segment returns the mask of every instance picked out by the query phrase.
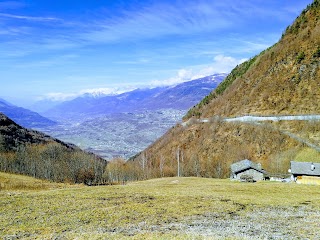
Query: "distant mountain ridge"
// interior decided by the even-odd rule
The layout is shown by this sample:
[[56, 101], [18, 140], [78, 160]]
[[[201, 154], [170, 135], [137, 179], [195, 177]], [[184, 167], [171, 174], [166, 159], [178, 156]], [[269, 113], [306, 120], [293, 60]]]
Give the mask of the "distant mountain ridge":
[[128, 92], [116, 95], [99, 97], [91, 96], [90, 93], [72, 100], [62, 103], [46, 112], [45, 115], [54, 119], [65, 118], [73, 118], [99, 115], [104, 114], [143, 111], [152, 111], [154, 110], [172, 108], [170, 109], [186, 110], [195, 104], [206, 95], [212, 91], [224, 78], [225, 74], [218, 74], [186, 82], [173, 86], [160, 87], [143, 89], [138, 89]]
[[12, 119], [19, 124], [27, 128], [33, 128], [46, 127], [51, 126], [56, 124], [56, 122], [44, 117], [37, 113], [27, 109], [20, 107], [18, 107], [2, 99], [0, 99], [0, 111]]

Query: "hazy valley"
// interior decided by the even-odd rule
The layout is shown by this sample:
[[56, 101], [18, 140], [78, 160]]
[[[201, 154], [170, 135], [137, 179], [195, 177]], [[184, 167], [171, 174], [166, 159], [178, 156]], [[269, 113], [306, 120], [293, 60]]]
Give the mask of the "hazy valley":
[[97, 154], [106, 159], [111, 159], [117, 157], [121, 157], [127, 159], [133, 156], [144, 149], [161, 136], [169, 129], [177, 123], [181, 121], [187, 110], [164, 109], [155, 111], [150, 111], [127, 113], [121, 113], [107, 114], [103, 116], [92, 119], [83, 120], [83, 122], [75, 122], [70, 121], [45, 128], [41, 128], [40, 130], [63, 141], [72, 143], [85, 150]]
[[111, 159], [115, 157], [129, 158], [140, 152], [161, 136], [174, 125], [179, 122], [186, 113], [188, 109], [197, 103], [205, 96], [211, 92], [224, 78], [227, 74], [218, 74], [195, 80], [168, 87], [139, 89], [118, 95], [110, 96], [103, 96], [95, 97], [88, 94], [70, 101], [62, 103], [42, 114], [53, 119], [60, 124], [57, 124], [37, 129], [51, 135], [64, 141], [72, 143], [83, 149], [97, 154], [107, 159]]

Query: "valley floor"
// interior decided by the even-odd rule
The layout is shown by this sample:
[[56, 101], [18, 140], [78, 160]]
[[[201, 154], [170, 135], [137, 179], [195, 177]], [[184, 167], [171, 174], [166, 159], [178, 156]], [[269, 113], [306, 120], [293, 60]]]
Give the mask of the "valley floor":
[[0, 173], [0, 238], [9, 239], [122, 239], [130, 238], [139, 239], [312, 239], [319, 237], [320, 219], [320, 187], [290, 183], [263, 182], [253, 183], [242, 183], [226, 180], [198, 178], [164, 178], [132, 183], [125, 185], [103, 186], [90, 187], [79, 185], [53, 184], [30, 178]]

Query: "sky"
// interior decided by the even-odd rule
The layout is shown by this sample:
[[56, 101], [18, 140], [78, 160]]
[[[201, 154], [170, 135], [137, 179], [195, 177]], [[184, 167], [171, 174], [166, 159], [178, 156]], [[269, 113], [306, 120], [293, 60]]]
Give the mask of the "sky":
[[283, 32], [312, 0], [301, 0], [297, 1], [287, 0], [248, 0], [244, 1], [226, 0], [88, 0], [79, 1], [70, 0], [20, 0], [16, 1], [0, 1], [0, 97], [20, 106], [27, 106], [42, 99], [66, 100], [87, 92], [101, 91], [105, 93], [123, 92], [139, 87], [150, 87], [174, 84], [217, 73], [228, 73], [238, 64], [252, 57], [278, 41]]

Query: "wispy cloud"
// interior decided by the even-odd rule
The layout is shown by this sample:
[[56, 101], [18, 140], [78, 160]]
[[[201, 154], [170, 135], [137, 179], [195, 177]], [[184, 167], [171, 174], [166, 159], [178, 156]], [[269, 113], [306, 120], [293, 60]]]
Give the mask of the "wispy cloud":
[[110, 42], [122, 40], [129, 40], [144, 39], [167, 36], [174, 35], [190, 35], [202, 32], [208, 32], [212, 30], [224, 28], [230, 25], [231, 23], [230, 19], [223, 17], [219, 11], [215, 8], [213, 4], [209, 4], [204, 1], [200, 4], [194, 1], [189, 1], [182, 4], [157, 4], [140, 8], [133, 11], [123, 11], [121, 15], [105, 17], [105, 19], [101, 19], [100, 23], [96, 25], [93, 31], [89, 30], [85, 33], [80, 35], [81, 37], [90, 41], [106, 42]]
[[141, 39], [159, 38], [174, 35], [184, 35], [204, 34], [223, 29], [227, 29], [233, 26], [239, 27], [249, 19], [254, 23], [258, 19], [271, 19], [276, 18], [280, 20], [288, 17], [292, 18], [292, 11], [285, 11], [282, 9], [274, 9], [274, 4], [267, 5], [265, 4], [258, 4], [252, 0], [235, 2], [232, 0], [218, 1], [198, 0], [196, 1], [187, 1], [179, 2], [173, 1], [169, 4], [159, 3], [147, 6], [139, 7], [137, 9], [124, 11], [120, 14], [115, 16], [111, 14], [101, 18], [97, 21], [89, 23], [83, 34], [81, 32], [78, 37], [88, 41], [97, 42], [133, 41]]
[[[222, 30], [230, 29], [234, 26], [241, 28], [241, 25], [246, 18], [270, 18], [283, 16], [283, 11], [271, 8], [265, 4], [261, 7], [252, 0], [235, 2], [230, 0], [220, 1], [198, 0], [196, 1], [173, 1], [169, 3], [158, 2], [154, 2], [148, 5], [140, 3], [135, 7], [118, 11], [116, 14], [101, 11], [100, 13], [93, 16], [88, 16], [86, 21], [74, 19], [72, 21], [53, 16], [33, 16], [4, 13], [0, 13], [0, 18], [15, 19], [23, 20], [27, 22], [58, 23], [54, 28], [48, 28], [44, 30], [42, 27], [30, 25], [23, 26], [23, 29], [19, 30], [22, 26], [17, 26], [13, 27], [7, 26], [1, 29], [0, 34], [16, 35], [21, 34], [24, 38], [23, 45], [32, 45], [35, 41], [37, 46], [33, 51], [48, 51], [53, 50], [79, 48], [101, 44], [128, 42], [133, 42], [141, 40], [152, 40], [175, 36], [190, 37], [211, 35]], [[293, 8], [287, 11], [291, 17]], [[23, 32], [26, 28], [29, 32]], [[134, 64], [134, 60], [130, 63]], [[10, 1], [6, 3], [9, 5]]]
[[17, 15], [4, 13], [0, 13], [0, 17], [10, 18], [17, 19], [32, 21], [39, 21], [37, 22], [42, 21], [40, 22], [47, 21], [61, 21], [61, 19], [53, 17], [37, 17], [31, 16]]

